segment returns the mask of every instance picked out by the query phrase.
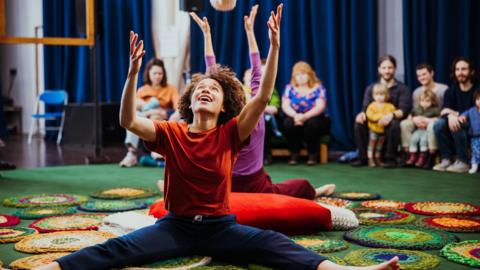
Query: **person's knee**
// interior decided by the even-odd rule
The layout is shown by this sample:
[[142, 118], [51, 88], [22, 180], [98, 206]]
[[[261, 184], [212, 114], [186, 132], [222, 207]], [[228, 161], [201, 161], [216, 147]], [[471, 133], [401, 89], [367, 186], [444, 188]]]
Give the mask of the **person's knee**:
[[413, 131], [414, 127], [413, 121], [409, 119], [405, 119], [400, 122], [400, 127], [402, 132], [409, 132]]
[[446, 120], [442, 119], [437, 119], [433, 124], [433, 129], [435, 133], [437, 133], [441, 132], [445, 130], [447, 126], [447, 124]]

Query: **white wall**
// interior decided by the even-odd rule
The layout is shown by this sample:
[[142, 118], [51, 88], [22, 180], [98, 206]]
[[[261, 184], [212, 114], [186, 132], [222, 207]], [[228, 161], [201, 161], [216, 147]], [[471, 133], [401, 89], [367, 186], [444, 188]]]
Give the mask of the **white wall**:
[[180, 92], [184, 89], [182, 74], [185, 70], [190, 68], [189, 61], [190, 19], [188, 13], [179, 10], [179, 1], [165, 0], [152, 0], [152, 31], [156, 56], [164, 60], [169, 83], [175, 85]]
[[405, 77], [404, 53], [403, 50], [403, 15], [402, 11], [403, 9], [401, 0], [378, 0], [378, 35], [379, 33], [378, 42], [378, 50], [379, 56], [389, 54], [395, 57], [397, 61], [397, 67], [396, 78], [403, 82]]
[[[31, 44], [14, 45], [8, 44], [0, 44], [0, 76], [1, 86], [4, 96], [8, 90], [9, 85], [9, 73], [10, 69], [17, 69], [17, 74], [12, 89], [11, 96], [14, 100], [15, 105], [23, 107], [23, 133], [28, 132], [36, 94], [35, 59], [35, 45]], [[5, 5], [7, 25], [7, 33], [11, 36], [23, 36], [34, 37], [35, 33], [35, 27], [41, 25], [43, 21], [42, 12], [42, 1], [36, 0], [6, 0]], [[38, 72], [40, 89], [43, 89], [43, 47], [40, 45], [38, 49], [39, 53], [39, 68]]]

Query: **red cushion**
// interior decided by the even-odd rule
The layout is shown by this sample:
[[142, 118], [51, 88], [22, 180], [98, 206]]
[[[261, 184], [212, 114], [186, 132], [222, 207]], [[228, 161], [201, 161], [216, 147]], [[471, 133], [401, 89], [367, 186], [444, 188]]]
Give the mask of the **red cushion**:
[[[269, 229], [291, 235], [308, 234], [316, 233], [323, 230], [327, 230], [331, 229], [332, 225], [331, 215], [329, 210], [310, 200], [302, 199], [283, 195], [259, 193], [231, 193], [230, 197], [231, 213], [236, 215], [238, 223], [264, 229]], [[163, 199], [160, 199], [150, 206], [150, 210], [149, 214], [157, 218], [163, 217], [168, 213], [165, 209]]]

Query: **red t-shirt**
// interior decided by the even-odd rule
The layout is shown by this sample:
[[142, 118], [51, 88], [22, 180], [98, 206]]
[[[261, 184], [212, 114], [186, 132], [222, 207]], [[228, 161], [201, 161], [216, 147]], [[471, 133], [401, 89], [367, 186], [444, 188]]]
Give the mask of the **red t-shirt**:
[[189, 131], [187, 123], [160, 121], [154, 121], [156, 132], [156, 142], [146, 142], [147, 147], [151, 150], [161, 154], [165, 157], [166, 164], [164, 169], [165, 191], [165, 208], [176, 215], [183, 216], [205, 215], [214, 216], [226, 215], [230, 212], [229, 199], [233, 166], [240, 148], [240, 142], [237, 125], [237, 119], [233, 118], [225, 124], [203, 132], [195, 133]]

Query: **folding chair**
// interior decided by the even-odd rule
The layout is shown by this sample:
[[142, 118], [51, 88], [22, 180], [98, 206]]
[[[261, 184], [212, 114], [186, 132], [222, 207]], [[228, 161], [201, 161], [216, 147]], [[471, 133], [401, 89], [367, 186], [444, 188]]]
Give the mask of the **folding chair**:
[[[57, 143], [58, 145], [61, 142], [65, 116], [64, 107], [68, 102], [68, 93], [64, 90], [46, 90], [38, 96], [36, 102], [34, 112], [32, 115], [32, 119], [29, 132], [28, 143], [31, 144], [34, 128], [37, 123], [40, 130], [39, 119], [50, 120], [60, 120], [60, 126], [46, 126], [45, 124], [44, 130], [58, 130]], [[39, 113], [39, 106], [41, 101], [45, 106], [45, 111], [47, 108], [47, 106], [61, 106], [61, 112], [51, 112]]]

